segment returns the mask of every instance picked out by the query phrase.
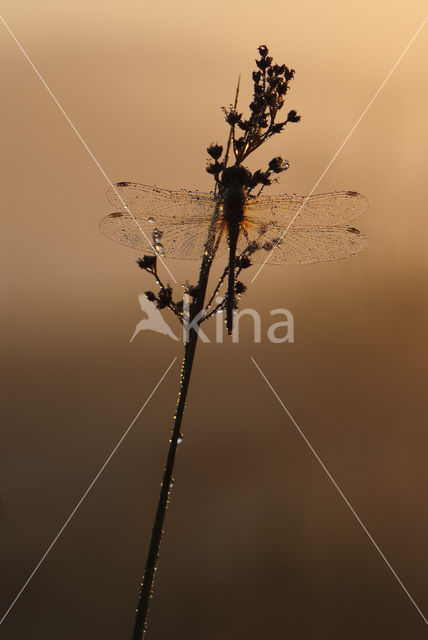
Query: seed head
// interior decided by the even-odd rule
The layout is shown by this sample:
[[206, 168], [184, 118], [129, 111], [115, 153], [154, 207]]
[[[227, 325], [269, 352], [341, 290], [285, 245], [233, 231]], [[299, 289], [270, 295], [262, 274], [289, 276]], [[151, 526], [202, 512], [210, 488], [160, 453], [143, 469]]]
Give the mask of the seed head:
[[297, 115], [296, 111], [294, 110], [290, 110], [287, 117], [287, 122], [299, 122], [301, 118], [301, 116]]
[[280, 157], [274, 157], [269, 163], [269, 170], [273, 172], [274, 173], [278, 174], [288, 169], [289, 165], [288, 161], [284, 160]]

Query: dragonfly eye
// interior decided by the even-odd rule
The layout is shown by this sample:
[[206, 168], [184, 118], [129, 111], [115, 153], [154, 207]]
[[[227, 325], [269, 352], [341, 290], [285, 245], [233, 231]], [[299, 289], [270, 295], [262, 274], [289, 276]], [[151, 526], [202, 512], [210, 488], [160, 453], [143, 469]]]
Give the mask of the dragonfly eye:
[[248, 185], [251, 177], [251, 173], [244, 167], [240, 165], [228, 167], [222, 172], [221, 182], [225, 187], [230, 186], [241, 186], [243, 187]]

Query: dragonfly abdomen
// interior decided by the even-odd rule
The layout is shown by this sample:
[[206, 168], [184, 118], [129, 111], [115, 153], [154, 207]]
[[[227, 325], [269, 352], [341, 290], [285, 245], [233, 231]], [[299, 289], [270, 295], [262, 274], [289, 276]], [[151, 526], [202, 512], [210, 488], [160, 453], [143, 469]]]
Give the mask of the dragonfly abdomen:
[[235, 307], [235, 274], [236, 254], [236, 250], [239, 232], [239, 223], [236, 222], [228, 224], [229, 261], [228, 285], [226, 297], [226, 325], [228, 334], [231, 335], [233, 328], [233, 314]]
[[235, 306], [235, 272], [236, 250], [239, 235], [244, 217], [244, 210], [246, 198], [246, 194], [244, 186], [244, 179], [246, 170], [241, 167], [234, 167], [229, 169], [230, 173], [229, 178], [226, 183], [222, 198], [223, 210], [223, 218], [227, 225], [228, 240], [229, 248], [229, 264], [228, 285], [226, 297], [226, 321], [227, 331], [229, 335], [232, 333], [233, 325], [233, 313]]
[[226, 297], [226, 323], [228, 334], [232, 334], [233, 324], [233, 313], [235, 306], [235, 271], [236, 249], [242, 221], [244, 220], [245, 191], [241, 184], [229, 184], [223, 195], [223, 219], [227, 223], [227, 227], [229, 250], [229, 266], [228, 285]]

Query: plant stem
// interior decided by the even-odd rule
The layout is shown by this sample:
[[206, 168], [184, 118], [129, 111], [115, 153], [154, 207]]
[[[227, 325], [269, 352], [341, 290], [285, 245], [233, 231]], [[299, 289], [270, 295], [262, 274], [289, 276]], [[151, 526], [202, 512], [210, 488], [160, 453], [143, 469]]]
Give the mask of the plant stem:
[[[188, 339], [185, 345], [181, 371], [181, 378], [176, 410], [167, 458], [156, 512], [151, 537], [138, 604], [132, 640], [140, 640], [144, 637], [147, 627], [150, 600], [153, 590], [153, 586], [159, 555], [159, 550], [163, 532], [163, 527], [166, 511], [170, 497], [175, 459], [178, 442], [181, 435], [181, 425], [184, 412], [198, 337], [197, 331], [190, 329]], [[195, 317], [203, 309], [210, 270], [216, 247], [214, 242], [216, 231], [216, 217], [215, 215], [208, 235], [205, 252], [201, 265], [198, 286], [198, 293], [191, 306], [191, 317]]]

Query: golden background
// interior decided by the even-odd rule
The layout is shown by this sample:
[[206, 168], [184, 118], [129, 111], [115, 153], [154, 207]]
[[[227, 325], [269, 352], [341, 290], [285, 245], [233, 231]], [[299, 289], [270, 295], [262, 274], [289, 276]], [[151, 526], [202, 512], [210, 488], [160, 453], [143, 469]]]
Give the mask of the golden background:
[[[318, 187], [317, 193], [351, 188], [368, 196], [369, 214], [356, 224], [369, 236], [369, 251], [349, 260], [290, 268], [266, 267], [240, 305], [261, 310], [264, 334], [262, 344], [253, 344], [249, 321], [243, 321], [240, 343], [199, 345], [187, 408], [152, 609], [149, 639], [256, 640], [361, 639], [418, 640], [426, 637], [426, 625], [250, 361], [254, 357], [425, 615], [428, 610], [426, 467], [427, 247], [426, 171], [428, 94], [426, 84], [427, 32], [424, 28]], [[160, 334], [141, 333], [131, 345], [129, 339], [142, 316], [137, 297], [153, 283], [135, 264], [136, 253], [107, 240], [98, 231], [99, 220], [112, 210], [105, 198], [107, 183], [5, 28], [1, 25], [2, 83], [2, 181], [3, 422], [1, 446], [2, 612], [6, 610], [181, 346]], [[248, 104], [257, 45], [267, 44], [275, 60], [297, 70], [284, 110], [295, 109], [303, 118], [248, 159], [252, 171], [281, 153], [292, 166], [270, 193], [308, 193], [424, 18], [426, 2], [247, 1], [187, 2], [5, 2], [2, 15], [112, 181], [129, 180], [166, 187], [209, 190], [213, 184], [205, 171], [206, 147], [211, 141], [224, 142], [227, 131], [220, 108], [233, 100], [238, 73], [242, 73], [241, 109]], [[144, 563], [177, 392], [179, 359], [2, 625], [3, 638], [115, 639], [130, 637], [139, 581]], [[295, 319], [295, 344], [271, 344], [266, 338], [270, 308], [291, 309]], [[178, 283], [196, 279], [196, 263], [168, 261]]]

